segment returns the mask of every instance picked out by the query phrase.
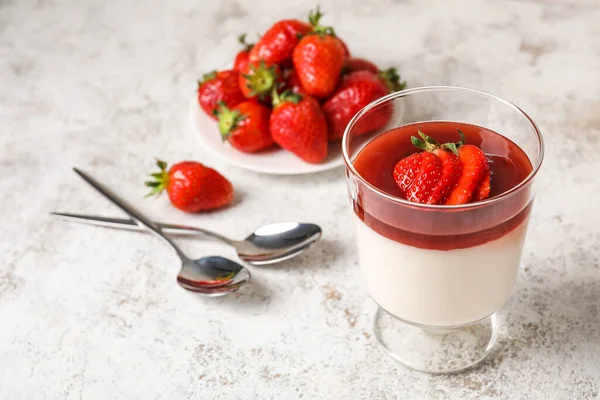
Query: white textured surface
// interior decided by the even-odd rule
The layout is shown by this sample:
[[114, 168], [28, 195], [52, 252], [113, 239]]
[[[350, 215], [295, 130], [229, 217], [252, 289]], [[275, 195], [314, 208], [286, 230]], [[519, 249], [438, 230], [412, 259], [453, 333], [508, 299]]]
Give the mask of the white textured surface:
[[[600, 233], [598, 226], [600, 151], [600, 6], [596, 0], [456, 1], [342, 0], [321, 2], [329, 21], [355, 52], [385, 65], [397, 64], [410, 85], [445, 84], [472, 86], [506, 97], [527, 110], [546, 135], [548, 152], [518, 282], [509, 310], [503, 313], [504, 333], [493, 356], [478, 369], [452, 376], [429, 376], [406, 370], [383, 353], [370, 333], [374, 306], [360, 280], [342, 169], [307, 177], [268, 177], [237, 170], [196, 148], [187, 131], [187, 105], [199, 74], [230, 61], [239, 31], [259, 32], [278, 16], [305, 16], [306, 1], [189, 0], [129, 2], [113, 0], [4, 0], [0, 2], [0, 194], [0, 399], [332, 399], [595, 399], [600, 390]], [[304, 256], [276, 267], [254, 269], [254, 283], [236, 295], [221, 299], [203, 299], [175, 285], [176, 259], [159, 241], [147, 236], [51, 221], [46, 214], [53, 209], [119, 215], [69, 171], [73, 164], [82, 167], [113, 186], [155, 218], [196, 224], [241, 237], [265, 221], [310, 220], [324, 227], [324, 241]], [[155, 201], [141, 199], [146, 189], [141, 185], [155, 155], [174, 160], [193, 157], [221, 169], [238, 188], [238, 205], [211, 215], [186, 216], [167, 206], [165, 198]], [[198, 254], [234, 254], [218, 244], [184, 242]]]

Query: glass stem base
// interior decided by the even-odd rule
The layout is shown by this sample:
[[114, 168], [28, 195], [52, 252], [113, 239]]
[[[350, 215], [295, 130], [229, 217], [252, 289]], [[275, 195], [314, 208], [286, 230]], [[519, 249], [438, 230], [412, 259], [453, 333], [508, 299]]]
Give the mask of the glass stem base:
[[378, 307], [375, 317], [374, 326], [375, 335], [389, 355], [402, 364], [412, 369], [429, 373], [448, 373], [460, 371], [473, 366], [485, 358], [492, 349], [496, 341], [498, 328], [496, 319], [493, 315], [469, 325], [457, 327], [429, 327], [417, 325], [401, 320]]

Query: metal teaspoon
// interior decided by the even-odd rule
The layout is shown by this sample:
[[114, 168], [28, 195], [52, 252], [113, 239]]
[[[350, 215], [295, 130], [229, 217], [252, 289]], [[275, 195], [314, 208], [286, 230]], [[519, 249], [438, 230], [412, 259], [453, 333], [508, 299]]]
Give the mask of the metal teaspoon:
[[[199, 235], [207, 235], [226, 243], [235, 248], [240, 259], [251, 264], [260, 265], [279, 262], [293, 257], [303, 252], [320, 239], [322, 232], [320, 226], [310, 223], [287, 222], [281, 223], [269, 224], [257, 229], [249, 236], [243, 240], [233, 240], [216, 233], [195, 227], [162, 223], [154, 223], [164, 232], [169, 233]], [[132, 220], [79, 214], [52, 212], [51, 215], [58, 219], [67, 221], [84, 223], [108, 227], [140, 231], [145, 229], [138, 225]]]

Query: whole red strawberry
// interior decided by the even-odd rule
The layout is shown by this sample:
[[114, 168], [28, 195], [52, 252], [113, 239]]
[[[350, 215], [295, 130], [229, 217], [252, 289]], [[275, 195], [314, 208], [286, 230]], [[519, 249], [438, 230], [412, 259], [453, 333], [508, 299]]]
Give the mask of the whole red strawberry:
[[293, 59], [294, 67], [303, 86], [308, 94], [317, 98], [326, 98], [334, 91], [338, 83], [344, 62], [346, 57], [344, 47], [341, 41], [336, 37], [332, 28], [318, 25], [319, 20], [322, 15], [318, 10], [316, 13], [311, 15], [310, 20], [314, 27], [312, 33], [307, 35], [302, 38], [294, 50], [293, 55]]
[[346, 59], [343, 70], [344, 73], [349, 73], [357, 71], [366, 70], [371, 72], [375, 74], [379, 73], [379, 68], [372, 62], [362, 58], [353, 58], [351, 57]]
[[255, 101], [251, 100], [239, 104], [232, 109], [223, 104], [220, 105], [217, 114], [219, 121], [219, 129], [224, 140], [228, 140], [233, 147], [243, 152], [250, 153], [257, 152], [273, 145], [274, 141], [269, 130], [269, 126], [271, 110], [266, 106]]
[[256, 62], [263, 60], [269, 64], [281, 64], [287, 60], [291, 59], [293, 51], [301, 36], [312, 31], [312, 26], [305, 22], [294, 19], [280, 20], [272, 26], [259, 40], [254, 46], [250, 52], [249, 58], [251, 62]]
[[464, 134], [459, 131], [462, 140], [457, 143], [448, 143], [440, 145], [437, 141], [418, 130], [420, 138], [412, 137], [411, 141], [415, 146], [425, 151], [410, 155], [397, 163], [393, 171], [394, 178], [401, 191], [409, 201], [427, 204], [464, 204], [474, 200], [481, 200], [489, 196], [490, 178], [489, 168], [484, 152], [472, 145], [464, 145]]
[[245, 47], [240, 51], [238, 52], [235, 58], [234, 65], [234, 69], [238, 71], [238, 72], [242, 72], [248, 63], [249, 61], [249, 56], [250, 52], [254, 45], [255, 44], [248, 44], [246, 41], [246, 34], [243, 34], [238, 37], [238, 42], [242, 44]]
[[326, 158], [328, 150], [327, 129], [327, 122], [318, 102], [310, 96], [304, 96], [287, 91], [279, 95], [275, 92], [273, 96], [273, 109], [270, 120], [270, 129], [273, 139], [283, 148], [295, 154], [306, 162], [313, 163], [320, 163]]
[[156, 163], [161, 171], [150, 175], [156, 180], [146, 182], [146, 186], [153, 188], [149, 195], [157, 195], [166, 190], [171, 203], [177, 208], [183, 211], [193, 213], [210, 210], [226, 206], [232, 202], [234, 194], [232, 184], [215, 170], [193, 161], [185, 161], [176, 164], [167, 171], [167, 164], [160, 160]]
[[[340, 86], [332, 96], [324, 103], [323, 108], [329, 122], [330, 132], [329, 140], [333, 140], [341, 138], [348, 124], [355, 114], [371, 102], [396, 90], [400, 90], [403, 86], [395, 69], [391, 68], [376, 75], [366, 69], [353, 72], [343, 77]], [[380, 129], [388, 123], [393, 113], [393, 108], [389, 106], [382, 106], [375, 109], [365, 116], [354, 128], [354, 134], [362, 134]]]
[[203, 76], [203, 80], [198, 82], [198, 100], [201, 107], [207, 114], [216, 119], [214, 112], [216, 111], [218, 103], [222, 101], [230, 108], [246, 100], [239, 87], [239, 75], [238, 71], [232, 70], [226, 70], [224, 71], [214, 71]]
[[277, 88], [279, 85], [281, 77], [281, 71], [277, 65], [270, 65], [263, 61], [258, 62], [251, 62], [246, 65], [239, 76], [239, 87], [246, 98], [257, 98], [262, 101], [269, 102], [270, 100], [269, 96], [273, 90]]

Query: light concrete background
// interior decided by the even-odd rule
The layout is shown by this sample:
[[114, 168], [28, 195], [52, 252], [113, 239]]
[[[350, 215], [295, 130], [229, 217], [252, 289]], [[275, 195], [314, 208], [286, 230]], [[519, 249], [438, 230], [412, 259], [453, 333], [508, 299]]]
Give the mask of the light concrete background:
[[[406, 370], [383, 353], [370, 331], [374, 307], [360, 279], [342, 169], [312, 176], [276, 177], [256, 174], [230, 167], [198, 148], [187, 129], [187, 108], [198, 78], [205, 71], [228, 64], [238, 47], [234, 39], [239, 32], [260, 33], [279, 17], [302, 17], [313, 4], [307, 1], [177, 0], [170, 1], [66, 0], [0, 0], [0, 399], [596, 399], [600, 390], [600, 237], [598, 209], [600, 190], [600, 2], [592, 0], [482, 1], [322, 0], [326, 23], [334, 25], [354, 54], [369, 57], [383, 66], [397, 65], [410, 86], [449, 84], [480, 88], [514, 101], [533, 117], [547, 138], [547, 156], [516, 290], [506, 310], [502, 311], [503, 332], [496, 352], [476, 370], [450, 376], [430, 376]], [[324, 227], [324, 239], [307, 254], [276, 267], [253, 268], [253, 283], [235, 295], [211, 300], [184, 291], [174, 283], [178, 260], [152, 236], [51, 221], [47, 212], [54, 210], [121, 215], [69, 171], [71, 166], [80, 166], [112, 186], [156, 219], [194, 224], [241, 238], [266, 221], [310, 220]], [[156, 155], [171, 161], [194, 158], [217, 168], [233, 181], [238, 194], [236, 206], [212, 214], [189, 216], [172, 209], [165, 198], [145, 201], [143, 183]], [[198, 254], [220, 254], [234, 257], [232, 250], [212, 242], [184, 241], [184, 246]]]

